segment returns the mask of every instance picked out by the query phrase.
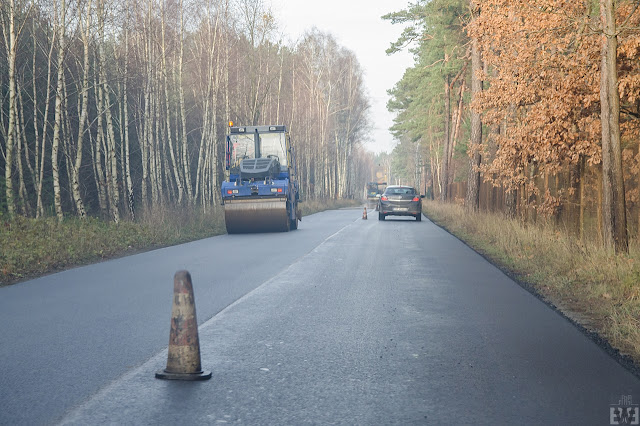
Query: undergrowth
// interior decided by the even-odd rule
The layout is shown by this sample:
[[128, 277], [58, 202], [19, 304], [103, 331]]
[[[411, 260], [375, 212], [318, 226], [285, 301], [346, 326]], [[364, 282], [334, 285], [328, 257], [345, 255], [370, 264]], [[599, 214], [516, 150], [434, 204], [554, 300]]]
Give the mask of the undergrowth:
[[637, 241], [632, 241], [629, 255], [616, 255], [596, 243], [580, 240], [556, 229], [550, 225], [526, 225], [515, 219], [509, 219], [501, 215], [482, 212], [470, 215], [462, 206], [429, 201], [424, 203], [424, 211], [432, 220], [445, 228], [523, 282], [531, 286], [543, 297], [586, 328], [595, 331], [623, 354], [629, 355], [638, 363], [640, 359], [640, 248]]

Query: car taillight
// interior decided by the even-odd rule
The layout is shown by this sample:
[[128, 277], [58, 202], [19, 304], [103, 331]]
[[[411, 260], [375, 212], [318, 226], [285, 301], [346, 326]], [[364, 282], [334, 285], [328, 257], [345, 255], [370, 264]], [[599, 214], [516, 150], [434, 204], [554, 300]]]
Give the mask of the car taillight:
[[420, 198], [416, 196], [417, 197], [414, 197], [412, 201], [415, 202], [420, 201]]
[[383, 195], [381, 198], [382, 201], [387, 201], [388, 199], [388, 197]]

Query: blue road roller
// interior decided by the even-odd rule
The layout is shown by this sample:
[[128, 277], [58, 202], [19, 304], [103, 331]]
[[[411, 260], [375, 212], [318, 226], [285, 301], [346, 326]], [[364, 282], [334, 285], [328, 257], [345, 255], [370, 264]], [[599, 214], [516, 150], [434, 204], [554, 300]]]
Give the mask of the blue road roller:
[[224, 207], [226, 229], [229, 234], [261, 232], [284, 232], [296, 229], [301, 218], [299, 186], [296, 177], [295, 159], [289, 133], [284, 125], [266, 125], [262, 126], [230, 126], [226, 141], [225, 158], [227, 177], [221, 186], [222, 203]]

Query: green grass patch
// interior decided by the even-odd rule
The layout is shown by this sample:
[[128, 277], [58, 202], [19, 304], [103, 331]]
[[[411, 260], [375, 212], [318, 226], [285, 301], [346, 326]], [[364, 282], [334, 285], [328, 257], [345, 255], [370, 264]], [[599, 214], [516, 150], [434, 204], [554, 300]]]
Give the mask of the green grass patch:
[[526, 225], [515, 219], [509, 219], [501, 215], [481, 212], [472, 215], [458, 205], [427, 201], [423, 205], [424, 212], [429, 218], [455, 235], [503, 269], [521, 281], [531, 286], [544, 298], [555, 305], [568, 316], [608, 340], [614, 348], [640, 362], [640, 248], [637, 241], [632, 241], [629, 255], [615, 255], [598, 244], [580, 240], [556, 229], [549, 225]]

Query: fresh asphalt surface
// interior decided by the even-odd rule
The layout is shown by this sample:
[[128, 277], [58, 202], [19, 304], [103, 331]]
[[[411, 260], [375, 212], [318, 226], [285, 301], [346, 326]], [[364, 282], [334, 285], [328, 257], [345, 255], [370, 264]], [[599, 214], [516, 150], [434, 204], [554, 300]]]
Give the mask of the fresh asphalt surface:
[[[610, 424], [610, 404], [629, 394], [640, 401], [640, 381], [565, 319], [535, 298], [459, 241], [427, 220], [392, 218], [380, 223], [371, 211], [367, 221], [360, 220], [361, 209], [347, 209], [305, 217], [299, 230], [287, 233], [222, 236], [80, 268], [0, 289], [0, 424], [243, 424]], [[180, 269], [190, 270], [194, 282], [203, 368], [213, 372], [213, 379], [203, 382], [177, 382], [154, 379], [154, 372], [165, 368], [174, 272]]]

